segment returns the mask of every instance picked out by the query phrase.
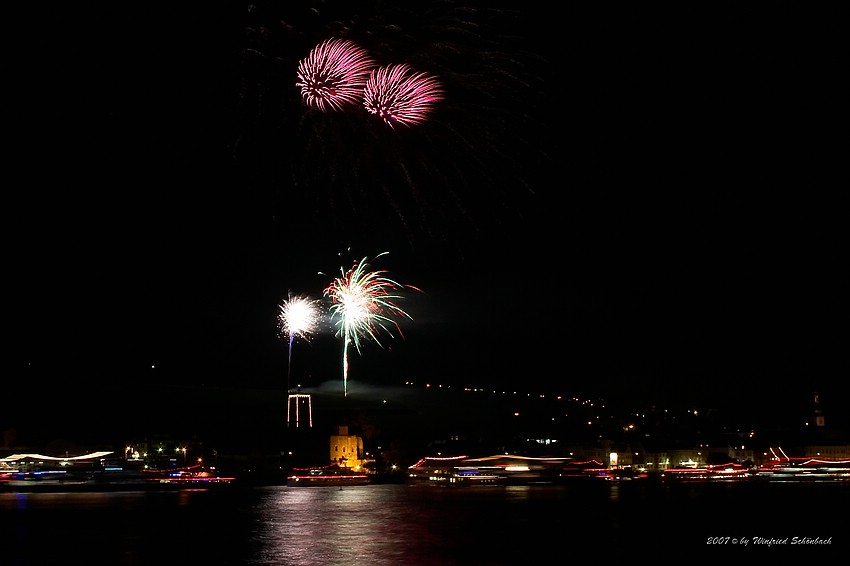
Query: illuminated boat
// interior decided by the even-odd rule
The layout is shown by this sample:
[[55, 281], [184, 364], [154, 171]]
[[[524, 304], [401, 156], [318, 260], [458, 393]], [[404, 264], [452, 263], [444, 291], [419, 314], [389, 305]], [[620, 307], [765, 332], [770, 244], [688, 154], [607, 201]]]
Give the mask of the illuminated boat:
[[34, 453], [13, 454], [0, 459], [0, 490], [9, 491], [22, 491], [78, 488], [93, 485], [98, 474], [102, 473], [104, 459], [112, 452], [93, 452], [85, 455], [57, 457]]
[[567, 462], [559, 471], [559, 477], [561, 481], [569, 481], [593, 478], [606, 479], [611, 477], [612, 470], [607, 466], [597, 460], [593, 459], [591, 460]]
[[677, 467], [665, 469], [661, 475], [661, 479], [665, 480], [682, 481], [736, 481], [749, 480], [755, 477], [752, 469], [739, 463], [732, 462], [724, 464], [714, 464], [701, 467]]
[[465, 456], [437, 457], [424, 457], [408, 468], [408, 483], [414, 485], [428, 485], [452, 487], [469, 486], [481, 486], [502, 485], [506, 483], [506, 479], [494, 466], [471, 465], [469, 457]]
[[850, 482], [850, 458], [798, 457], [782, 457], [770, 461], [760, 466], [756, 471], [756, 476], [772, 481], [788, 481], [792, 482], [809, 481], [845, 481]]
[[456, 476], [456, 467], [462, 464], [469, 456], [463, 455], [461, 456], [437, 457], [424, 457], [412, 465], [408, 467], [408, 476], [407, 480], [409, 484], [443, 485], [447, 486], [453, 484]]
[[332, 464], [327, 466], [300, 468], [293, 468], [292, 473], [287, 478], [286, 486], [291, 487], [349, 486], [369, 485], [371, 482], [369, 475], [356, 472], [350, 468], [343, 467], [336, 464]]
[[159, 470], [146, 468], [141, 461], [110, 458], [111, 452], [93, 452], [85, 455], [58, 457], [34, 453], [14, 454], [0, 459], [0, 491], [70, 491], [87, 490], [92, 491], [119, 490], [132, 490], [189, 486], [212, 486], [232, 483], [234, 478], [220, 476], [216, 469], [197, 466]]
[[504, 454], [477, 458], [471, 458], [467, 456], [435, 457], [424, 457], [408, 468], [408, 483], [423, 485], [454, 486], [530, 485], [537, 484], [553, 484], [559, 480], [558, 472], [565, 464], [568, 458], [548, 457], [543, 458]]
[[185, 468], [181, 468], [170, 470], [144, 470], [143, 473], [147, 482], [156, 482], [161, 485], [203, 487], [229, 484], [235, 481], [234, 477], [221, 476], [214, 468], [208, 468], [200, 466], [193, 466]]

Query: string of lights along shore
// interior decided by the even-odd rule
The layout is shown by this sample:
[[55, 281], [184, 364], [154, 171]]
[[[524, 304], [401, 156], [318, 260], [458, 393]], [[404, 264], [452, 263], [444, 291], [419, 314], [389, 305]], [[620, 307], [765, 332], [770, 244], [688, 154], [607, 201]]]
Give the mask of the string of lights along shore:
[[[384, 252], [371, 259], [363, 257], [349, 268], [340, 267], [340, 274], [324, 289], [322, 297], [329, 302], [328, 309], [331, 323], [336, 327], [336, 337], [343, 339], [342, 365], [344, 393], [346, 397], [349, 369], [349, 351], [352, 345], [360, 355], [362, 340], [371, 340], [383, 348], [380, 339], [383, 334], [395, 338], [394, 330], [401, 337], [400, 319], [412, 320], [411, 316], [397, 303], [404, 298], [404, 292], [409, 290], [423, 292], [418, 287], [399, 283], [387, 277], [387, 270], [373, 268], [371, 263], [388, 253]], [[293, 340], [297, 337], [309, 340], [323, 319], [321, 312], [322, 301], [301, 295], [295, 296], [291, 295], [280, 307], [279, 320], [282, 335], [287, 336], [289, 349], [287, 389], [291, 373]]]

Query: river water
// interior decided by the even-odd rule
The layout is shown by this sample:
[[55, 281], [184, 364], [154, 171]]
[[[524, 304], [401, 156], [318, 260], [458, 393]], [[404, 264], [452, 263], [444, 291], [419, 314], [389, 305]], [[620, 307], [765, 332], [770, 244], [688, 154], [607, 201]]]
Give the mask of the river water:
[[[0, 564], [5, 565], [208, 565], [488, 565], [546, 563], [563, 564], [584, 559], [672, 561], [710, 557], [749, 556], [753, 559], [774, 559], [790, 552], [804, 557], [846, 551], [850, 548], [850, 523], [847, 518], [850, 483], [772, 483], [762, 482], [666, 485], [638, 480], [630, 482], [586, 482], [573, 485], [485, 486], [458, 488], [403, 485], [298, 488], [278, 486], [92, 493], [0, 493]], [[791, 544], [797, 540], [826, 541], [830, 544]]]

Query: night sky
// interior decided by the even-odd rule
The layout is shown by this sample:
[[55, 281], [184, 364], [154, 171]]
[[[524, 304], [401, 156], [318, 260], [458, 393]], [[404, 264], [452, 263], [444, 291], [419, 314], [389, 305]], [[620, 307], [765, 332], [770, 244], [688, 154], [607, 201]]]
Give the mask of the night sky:
[[[194, 9], [155, 5], [45, 8], [17, 6], [6, 20], [13, 40], [7, 79], [4, 223], [6, 279], [4, 374], [31, 403], [60, 389], [67, 403], [107, 386], [111, 403], [122, 404], [121, 384], [208, 384], [239, 388], [285, 388], [288, 343], [278, 335], [277, 310], [290, 291], [318, 298], [330, 279], [355, 260], [388, 252], [374, 264], [398, 281], [421, 288], [402, 304], [414, 319], [401, 325], [405, 336], [368, 344], [352, 360], [350, 379], [378, 386], [412, 381], [728, 404], [740, 408], [784, 402], [819, 390], [839, 408], [846, 408], [846, 209], [838, 204], [844, 183], [830, 173], [838, 163], [839, 56], [827, 16], [709, 7], [666, 11], [548, 8], [505, 2], [398, 2], [203, 2]], [[426, 124], [393, 130], [365, 112], [323, 113], [306, 108], [295, 85], [297, 62], [329, 36], [352, 38], [382, 62], [407, 62], [440, 78], [447, 96]], [[292, 380], [311, 388], [341, 378], [341, 341], [329, 329], [293, 346]]]

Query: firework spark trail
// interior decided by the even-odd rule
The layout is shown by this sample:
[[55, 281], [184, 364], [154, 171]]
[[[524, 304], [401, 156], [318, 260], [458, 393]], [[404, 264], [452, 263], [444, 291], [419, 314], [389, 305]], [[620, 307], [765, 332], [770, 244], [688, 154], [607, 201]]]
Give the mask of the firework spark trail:
[[[348, 360], [348, 349], [352, 343], [360, 354], [361, 339], [370, 338], [381, 347], [379, 336], [382, 331], [392, 337], [390, 326], [395, 326], [401, 336], [401, 330], [395, 317], [413, 318], [394, 302], [404, 297], [400, 294], [405, 288], [419, 290], [414, 287], [400, 284], [386, 277], [385, 270], [372, 270], [368, 259], [364, 257], [347, 271], [341, 270], [341, 276], [336, 278], [324, 291], [324, 295], [332, 300], [330, 310], [332, 318], [337, 317], [337, 336], [343, 337], [343, 374], [344, 392], [347, 396]], [[381, 257], [385, 252], [375, 257]]]
[[424, 123], [433, 109], [434, 103], [443, 99], [442, 86], [436, 78], [421, 72], [414, 71], [408, 64], [398, 64], [382, 67], [372, 71], [365, 85], [364, 92], [364, 106], [369, 113], [377, 115], [391, 127], [400, 124], [407, 126]]
[[279, 321], [283, 334], [288, 335], [288, 358], [287, 391], [290, 385], [292, 358], [292, 346], [296, 335], [309, 340], [318, 325], [320, 316], [317, 305], [318, 301], [301, 296], [291, 297], [280, 306]]
[[366, 50], [349, 40], [341, 39], [329, 39], [316, 46], [298, 65], [296, 86], [300, 87], [302, 96], [307, 105], [323, 111], [340, 111], [346, 106], [360, 104], [364, 87], [371, 71], [376, 65]]

